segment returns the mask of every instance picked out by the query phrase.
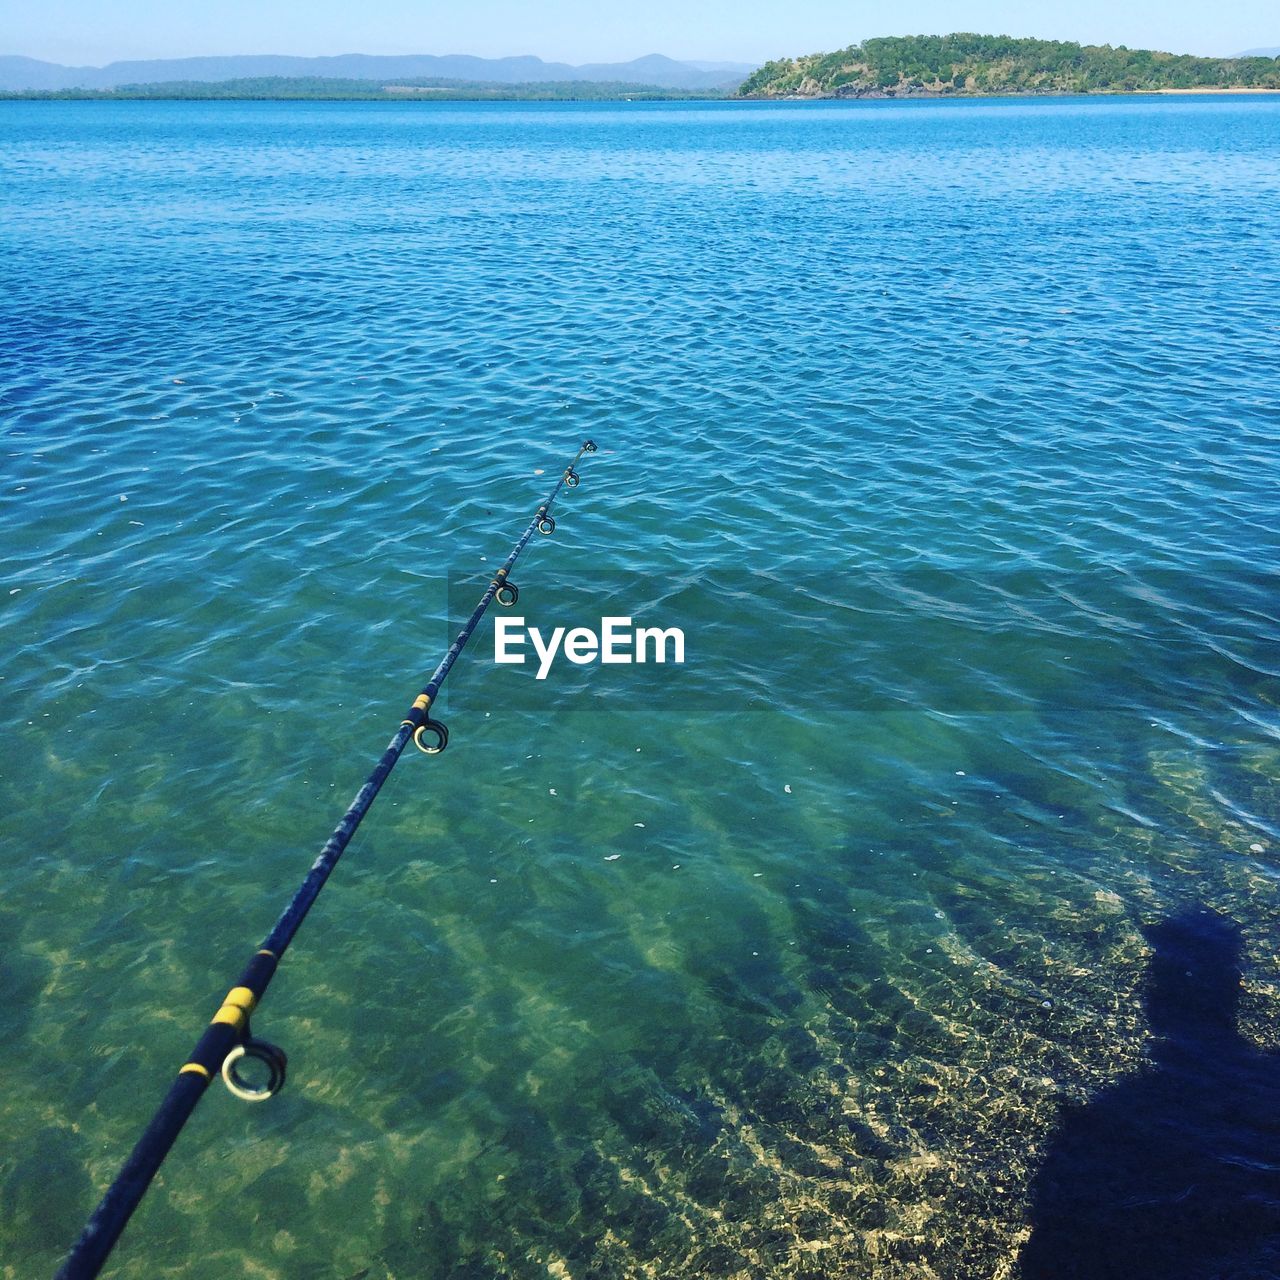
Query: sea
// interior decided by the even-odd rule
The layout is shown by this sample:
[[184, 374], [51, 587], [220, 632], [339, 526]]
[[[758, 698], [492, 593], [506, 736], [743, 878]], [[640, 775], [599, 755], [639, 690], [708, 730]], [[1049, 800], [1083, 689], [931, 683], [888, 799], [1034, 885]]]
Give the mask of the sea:
[[458, 662], [433, 713], [450, 727], [447, 752], [404, 755], [291, 947], [251, 1027], [289, 1055], [287, 1086], [260, 1106], [211, 1087], [121, 1240], [105, 1274], [124, 1280], [624, 1280], [1035, 1280], [1273, 1275], [1280, 1265], [1280, 97], [1207, 95], [946, 101], [630, 103], [0, 103], [0, 814], [0, 1278], [51, 1273], [483, 590], [584, 439], [597, 442], [512, 571], [526, 627], [599, 629], [608, 616], [683, 634], [685, 661], [496, 663], [493, 606]]

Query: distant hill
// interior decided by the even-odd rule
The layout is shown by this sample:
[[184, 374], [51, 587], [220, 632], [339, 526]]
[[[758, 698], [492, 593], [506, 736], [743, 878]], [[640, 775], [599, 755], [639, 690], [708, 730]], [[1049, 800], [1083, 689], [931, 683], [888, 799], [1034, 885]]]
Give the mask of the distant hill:
[[487, 59], [463, 55], [418, 55], [382, 56], [353, 54], [322, 58], [257, 55], [116, 62], [103, 67], [68, 67], [18, 56], [0, 56], [0, 90], [114, 89], [120, 86], [176, 82], [220, 82], [277, 77], [372, 81], [384, 82], [414, 79], [447, 79], [489, 83], [522, 84], [567, 81], [641, 84], [676, 89], [713, 89], [732, 87], [753, 69], [749, 64], [680, 62], [656, 53], [624, 63], [604, 63], [579, 66], [547, 62], [532, 56]]
[[1264, 57], [1216, 59], [1107, 46], [1083, 46], [1076, 43], [960, 33], [951, 35], [874, 38], [832, 53], [768, 62], [741, 83], [738, 94], [749, 97], [845, 97], [964, 94], [1126, 92], [1165, 89], [1221, 88], [1280, 88], [1280, 62]]
[[1241, 58], [1261, 57], [1274, 59], [1280, 56], [1280, 46], [1273, 47], [1247, 50], [1237, 56]]
[[212, 100], [415, 101], [446, 100], [477, 101], [636, 101], [723, 97], [727, 90], [690, 90], [607, 81], [561, 81], [522, 83], [479, 82], [445, 78], [407, 78], [381, 83], [377, 81], [312, 77], [255, 77], [213, 82], [185, 81], [124, 85], [109, 89], [0, 90], [0, 99], [143, 100]]

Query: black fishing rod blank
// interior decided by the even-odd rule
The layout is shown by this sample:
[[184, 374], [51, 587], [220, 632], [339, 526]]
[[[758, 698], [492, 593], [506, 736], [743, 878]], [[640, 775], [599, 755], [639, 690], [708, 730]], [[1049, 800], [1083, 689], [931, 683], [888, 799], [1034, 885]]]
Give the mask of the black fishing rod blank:
[[[448, 744], [447, 728], [428, 714], [444, 682], [495, 597], [504, 608], [515, 604], [520, 592], [510, 578], [512, 568], [535, 533], [551, 534], [556, 526], [550, 510], [562, 487], [576, 488], [581, 480], [575, 468], [584, 454], [597, 452], [595, 443], [587, 439], [575, 455], [484, 592], [480, 601], [415, 701], [374, 768], [330, 836], [293, 897], [224, 1000], [179, 1072], [160, 1106], [57, 1273], [55, 1280], [89, 1280], [97, 1275], [177, 1137], [215, 1075], [221, 1075], [231, 1093], [247, 1101], [263, 1101], [283, 1087], [288, 1066], [283, 1050], [251, 1036], [249, 1021], [302, 922], [411, 738], [426, 754], [439, 754]], [[257, 1084], [240, 1073], [240, 1063], [246, 1058], [259, 1062], [268, 1072], [266, 1084]]]

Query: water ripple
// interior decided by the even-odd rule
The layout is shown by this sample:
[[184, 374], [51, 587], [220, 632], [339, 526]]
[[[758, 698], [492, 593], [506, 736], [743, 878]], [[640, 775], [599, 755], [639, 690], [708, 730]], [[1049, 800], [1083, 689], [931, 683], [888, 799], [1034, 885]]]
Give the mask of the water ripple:
[[1145, 100], [712, 106], [9, 104], [0, 116], [0, 416], [4, 424], [4, 806], [2, 1231], [11, 1267], [47, 1273], [123, 1156], [233, 967], [263, 933], [514, 535], [582, 435], [602, 443], [517, 576], [530, 623], [565, 626], [615, 612], [687, 630], [686, 667], [557, 668], [549, 680], [491, 663], [487, 631], [449, 683], [450, 753], [398, 769], [272, 991], [262, 1027], [291, 1051], [291, 1087], [262, 1116], [210, 1101], [125, 1237], [118, 1274], [637, 1276], [1015, 1275], [1037, 1181], [1064, 1112], [1151, 1064], [1145, 991], [1153, 921], [1213, 908], [1243, 930], [1242, 1032], [1263, 1048], [1279, 1043], [1276, 587], [1280, 184], [1275, 102]]

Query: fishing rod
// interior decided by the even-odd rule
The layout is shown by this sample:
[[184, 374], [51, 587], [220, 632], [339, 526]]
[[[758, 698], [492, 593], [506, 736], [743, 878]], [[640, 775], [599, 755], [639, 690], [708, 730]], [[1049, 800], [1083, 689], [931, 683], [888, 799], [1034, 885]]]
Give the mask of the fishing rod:
[[[293, 897], [212, 1018], [144, 1132], [57, 1273], [55, 1280], [90, 1280], [97, 1275], [183, 1127], [216, 1074], [235, 1096], [246, 1101], [262, 1101], [279, 1091], [285, 1081], [287, 1061], [283, 1050], [251, 1036], [249, 1021], [302, 922], [409, 741], [429, 756], [441, 753], [448, 745], [448, 729], [429, 714], [445, 680], [494, 598], [504, 607], [515, 605], [520, 593], [508, 575], [535, 532], [551, 535], [556, 523], [549, 511], [562, 487], [576, 488], [581, 480], [575, 468], [583, 455], [597, 452], [595, 442], [585, 440], [484, 592], [472, 614], [414, 702], [378, 762], [333, 831]], [[269, 1073], [265, 1084], [259, 1084], [241, 1074], [240, 1063], [244, 1057], [264, 1065]]]

